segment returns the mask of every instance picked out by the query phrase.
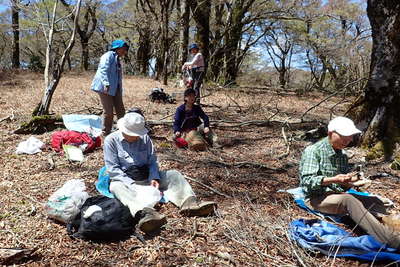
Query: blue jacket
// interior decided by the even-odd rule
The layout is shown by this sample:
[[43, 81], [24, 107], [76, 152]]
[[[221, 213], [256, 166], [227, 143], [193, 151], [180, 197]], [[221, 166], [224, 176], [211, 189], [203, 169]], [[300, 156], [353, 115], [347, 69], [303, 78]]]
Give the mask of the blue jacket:
[[355, 236], [341, 228], [333, 224], [316, 219], [312, 220], [299, 219], [291, 222], [289, 229], [289, 233], [292, 240], [296, 241], [298, 245], [308, 250], [316, 252], [318, 251], [330, 257], [338, 257], [353, 258], [361, 260], [374, 262], [376, 261], [399, 262], [400, 256], [395, 248], [390, 248], [389, 246], [379, 242], [373, 237], [369, 235]]
[[183, 104], [177, 108], [176, 111], [174, 119], [174, 123], [173, 128], [174, 128], [174, 132], [180, 131], [191, 128], [195, 128], [199, 126], [200, 125], [186, 125], [185, 122], [187, 122], [190, 118], [192, 122], [194, 120], [192, 119], [197, 119], [201, 118], [202, 119], [204, 123], [204, 127], [209, 127], [209, 119], [202, 109], [201, 106], [197, 105], [193, 105], [192, 111], [188, 113], [185, 112], [185, 104]]
[[102, 55], [99, 63], [97, 71], [94, 78], [92, 82], [91, 89], [97, 92], [103, 92], [105, 86], [110, 86], [109, 91], [106, 93], [112, 96], [115, 96], [118, 89], [122, 90], [122, 72], [118, 64], [117, 55], [115, 51], [109, 51]]

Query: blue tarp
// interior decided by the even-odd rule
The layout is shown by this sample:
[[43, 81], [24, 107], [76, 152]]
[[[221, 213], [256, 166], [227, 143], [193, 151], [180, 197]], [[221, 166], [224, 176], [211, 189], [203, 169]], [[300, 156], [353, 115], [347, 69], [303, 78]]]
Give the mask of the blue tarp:
[[63, 122], [65, 126], [68, 130], [70, 130], [78, 132], [83, 132], [88, 133], [96, 137], [101, 135], [102, 127], [102, 118], [96, 115], [74, 114], [69, 114], [67, 115], [62, 115]]
[[305, 249], [315, 252], [320, 252], [330, 257], [345, 257], [368, 261], [381, 261], [400, 262], [400, 254], [396, 253], [397, 250], [379, 242], [369, 235], [365, 235], [357, 237], [351, 236], [350, 233], [333, 224], [317, 219], [311, 220], [299, 219], [294, 221], [290, 224], [289, 231], [290, 237], [300, 246]]

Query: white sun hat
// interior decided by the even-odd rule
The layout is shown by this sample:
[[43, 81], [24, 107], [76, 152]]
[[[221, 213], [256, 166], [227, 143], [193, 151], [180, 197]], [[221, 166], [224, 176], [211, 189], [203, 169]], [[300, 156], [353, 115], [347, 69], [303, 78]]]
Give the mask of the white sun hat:
[[354, 123], [351, 119], [344, 117], [339, 116], [333, 119], [329, 122], [328, 127], [328, 132], [336, 132], [341, 135], [344, 136], [350, 136], [361, 133], [362, 132], [358, 129], [357, 129]]
[[142, 136], [148, 133], [148, 131], [145, 127], [145, 121], [144, 117], [139, 114], [135, 112], [131, 112], [126, 114], [123, 118], [119, 119], [117, 123], [118, 129], [123, 133], [130, 136]]

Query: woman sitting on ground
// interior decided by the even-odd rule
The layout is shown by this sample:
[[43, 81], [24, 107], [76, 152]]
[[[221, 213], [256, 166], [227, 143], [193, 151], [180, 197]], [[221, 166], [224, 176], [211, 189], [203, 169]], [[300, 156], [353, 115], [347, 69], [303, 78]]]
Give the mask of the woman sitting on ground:
[[200, 151], [206, 149], [207, 145], [207, 141], [210, 143], [215, 142], [216, 137], [211, 133], [209, 126], [209, 118], [202, 109], [200, 105], [195, 104], [196, 96], [195, 90], [190, 88], [184, 91], [184, 104], [180, 105], [176, 110], [173, 127], [174, 129], [174, 137], [177, 144], [180, 147], [188, 145], [189, 149]]

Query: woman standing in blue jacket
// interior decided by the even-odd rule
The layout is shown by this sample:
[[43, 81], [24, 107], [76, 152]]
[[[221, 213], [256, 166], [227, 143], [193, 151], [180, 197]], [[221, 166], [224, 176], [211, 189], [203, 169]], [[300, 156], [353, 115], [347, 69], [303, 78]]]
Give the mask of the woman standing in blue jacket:
[[103, 135], [106, 136], [111, 132], [113, 121], [113, 110], [114, 108], [118, 119], [123, 117], [125, 113], [124, 105], [122, 99], [122, 79], [121, 58], [127, 54], [129, 46], [124, 40], [116, 40], [112, 42], [110, 51], [109, 51], [102, 55], [99, 65], [90, 89], [98, 93], [103, 107]]

